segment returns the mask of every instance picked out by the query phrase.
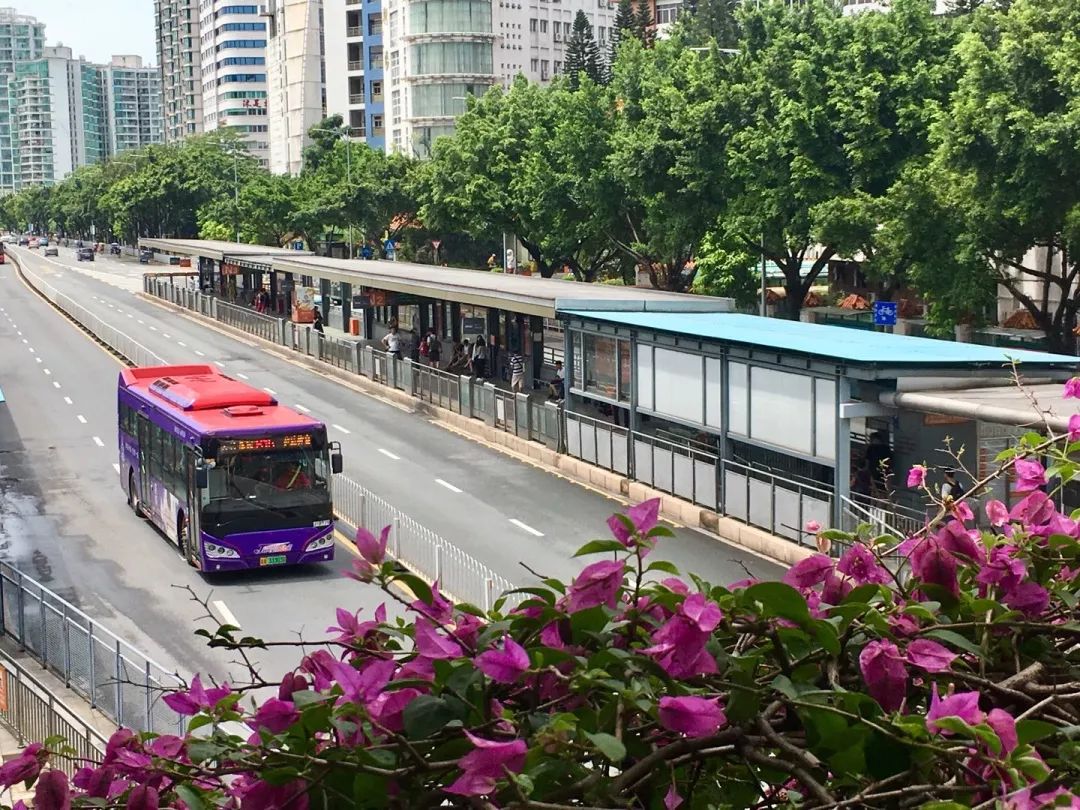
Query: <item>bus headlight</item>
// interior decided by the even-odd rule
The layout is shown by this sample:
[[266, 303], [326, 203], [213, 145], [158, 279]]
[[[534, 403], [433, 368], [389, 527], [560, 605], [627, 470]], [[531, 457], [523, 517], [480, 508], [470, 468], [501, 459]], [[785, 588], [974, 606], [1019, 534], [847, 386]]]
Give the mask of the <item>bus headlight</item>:
[[323, 550], [330, 547], [334, 544], [334, 539], [332, 534], [328, 534], [324, 536], [313, 540], [308, 543], [305, 548], [305, 552], [313, 552]]
[[239, 559], [239, 553], [234, 549], [209, 542], [204, 542], [204, 548], [207, 557], [211, 559]]

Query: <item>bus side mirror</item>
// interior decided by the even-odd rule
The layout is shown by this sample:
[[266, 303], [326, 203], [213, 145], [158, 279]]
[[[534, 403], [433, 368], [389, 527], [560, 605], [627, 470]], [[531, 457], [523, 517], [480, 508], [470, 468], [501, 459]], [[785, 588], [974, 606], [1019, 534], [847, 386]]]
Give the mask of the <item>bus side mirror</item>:
[[338, 452], [331, 455], [331, 466], [333, 474], [339, 474], [343, 472], [343, 460], [341, 452]]
[[204, 489], [208, 487], [208, 469], [202, 466], [197, 466], [195, 472], [195, 483], [197, 489]]

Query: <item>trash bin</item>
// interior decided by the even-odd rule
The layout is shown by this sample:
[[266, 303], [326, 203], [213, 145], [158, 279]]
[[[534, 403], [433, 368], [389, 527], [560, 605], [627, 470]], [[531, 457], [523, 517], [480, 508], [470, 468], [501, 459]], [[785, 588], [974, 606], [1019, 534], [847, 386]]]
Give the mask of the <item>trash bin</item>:
[[350, 320], [349, 329], [349, 333], [353, 336], [359, 336], [360, 332], [360, 322], [359, 318], [353, 317]]

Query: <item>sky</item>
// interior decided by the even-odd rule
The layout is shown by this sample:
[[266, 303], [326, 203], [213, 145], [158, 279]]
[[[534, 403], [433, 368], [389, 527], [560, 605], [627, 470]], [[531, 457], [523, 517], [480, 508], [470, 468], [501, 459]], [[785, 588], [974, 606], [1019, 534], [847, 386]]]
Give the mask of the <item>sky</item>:
[[75, 56], [84, 55], [89, 61], [101, 63], [108, 62], [113, 54], [136, 54], [143, 57], [145, 64], [156, 64], [153, 0], [7, 0], [0, 5], [16, 7], [20, 13], [32, 16], [45, 24], [46, 45], [55, 45], [60, 43], [71, 48]]

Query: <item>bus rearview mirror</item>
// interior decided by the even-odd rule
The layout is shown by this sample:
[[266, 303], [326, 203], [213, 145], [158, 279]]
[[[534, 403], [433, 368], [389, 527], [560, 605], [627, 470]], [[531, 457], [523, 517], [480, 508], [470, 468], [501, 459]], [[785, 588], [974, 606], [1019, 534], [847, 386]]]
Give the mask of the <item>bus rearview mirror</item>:
[[331, 461], [332, 473], [339, 474], [343, 472], [343, 459], [341, 453], [334, 453], [331, 457]]

